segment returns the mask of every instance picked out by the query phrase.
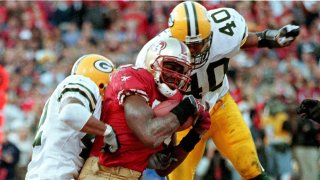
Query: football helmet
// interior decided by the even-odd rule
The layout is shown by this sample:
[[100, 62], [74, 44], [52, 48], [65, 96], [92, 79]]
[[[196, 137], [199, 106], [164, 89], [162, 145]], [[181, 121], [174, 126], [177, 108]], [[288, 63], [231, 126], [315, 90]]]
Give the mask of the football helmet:
[[74, 64], [71, 71], [71, 75], [82, 75], [89, 78], [90, 79], [98, 86], [100, 91], [100, 95], [103, 96], [104, 92], [104, 90], [110, 81], [110, 75], [115, 69], [115, 67], [113, 63], [107, 58], [101, 55], [95, 54], [88, 54], [80, 57]]
[[192, 69], [191, 64], [191, 54], [187, 46], [181, 41], [175, 38], [163, 38], [158, 41], [154, 43], [148, 48], [145, 59], [145, 64], [149, 72], [153, 74], [159, 90], [165, 97], [170, 97], [176, 94], [179, 90], [183, 92], [187, 90], [191, 77], [190, 79]]
[[200, 4], [196, 2], [191, 1], [187, 1], [179, 4], [174, 8], [170, 14], [169, 20], [168, 22], [169, 28], [171, 32], [172, 37], [176, 38], [184, 42], [188, 46], [191, 53], [192, 59], [192, 64], [194, 69], [202, 67], [208, 59], [209, 55], [212, 38], [211, 26], [206, 8]]

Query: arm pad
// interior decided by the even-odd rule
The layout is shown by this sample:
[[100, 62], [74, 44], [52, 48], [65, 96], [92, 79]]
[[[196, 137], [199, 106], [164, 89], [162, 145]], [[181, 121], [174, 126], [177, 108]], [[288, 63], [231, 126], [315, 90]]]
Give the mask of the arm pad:
[[195, 104], [196, 104], [195, 99], [190, 96], [190, 97], [185, 98], [175, 107], [169, 112], [171, 112], [176, 115], [179, 121], [180, 125], [182, 125], [186, 122], [189, 117], [190, 116], [194, 114], [196, 109]]
[[276, 41], [276, 36], [278, 35], [279, 31], [280, 30], [270, 30], [268, 29], [262, 32], [257, 32], [256, 34], [258, 37], [259, 38], [258, 45], [259, 48], [265, 47], [272, 48], [276, 48], [280, 47], [278, 43]]
[[187, 152], [188, 152], [192, 151], [195, 146], [200, 140], [201, 139], [199, 134], [193, 129], [191, 129], [187, 135], [182, 139], [179, 145], [180, 147], [181, 145], [181, 148]]
[[83, 106], [79, 104], [75, 103], [70, 103], [72, 104], [68, 104], [63, 107], [59, 114], [58, 119], [62, 121], [72, 128], [78, 131], [80, 131], [87, 122], [91, 116], [91, 113]]

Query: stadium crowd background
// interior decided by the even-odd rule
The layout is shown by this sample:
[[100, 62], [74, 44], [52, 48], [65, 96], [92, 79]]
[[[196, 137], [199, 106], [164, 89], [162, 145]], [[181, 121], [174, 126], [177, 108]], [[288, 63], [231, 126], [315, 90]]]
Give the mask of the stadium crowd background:
[[[178, 2], [170, 1], [137, 2], [123, 1], [70, 1], [57, 2], [43, 1], [0, 1], [0, 111], [1, 139], [6, 139], [12, 142], [20, 151], [19, 157], [13, 157], [12, 165], [1, 163], [0, 167], [5, 169], [14, 170], [18, 180], [23, 178], [31, 155], [33, 138], [40, 118], [43, 105], [58, 83], [68, 75], [75, 60], [83, 54], [92, 53], [98, 53], [109, 58], [117, 65], [129, 63], [134, 63], [137, 54], [142, 46], [159, 32], [167, 27], [167, 20], [172, 9]], [[301, 120], [295, 113], [295, 108], [304, 98], [320, 99], [320, 2], [314, 1], [269, 1], [242, 2], [222, 1], [202, 1], [207, 9], [220, 7], [233, 7], [246, 19], [250, 31], [261, 31], [267, 28], [279, 28], [284, 25], [292, 23], [300, 26], [300, 34], [295, 42], [289, 47], [275, 50], [263, 49], [251, 49], [242, 51], [231, 60], [228, 75], [231, 86], [229, 90], [239, 105], [245, 119], [252, 131], [262, 163], [269, 174], [277, 176], [282, 173], [273, 169], [276, 165], [279, 169], [290, 169], [289, 174], [294, 180], [299, 178], [301, 167], [296, 165], [295, 147], [309, 147], [317, 149], [318, 166], [318, 175], [320, 170], [319, 159], [320, 131], [319, 125]], [[211, 170], [198, 174], [198, 179], [230, 179], [234, 172], [228, 162], [219, 157], [219, 153], [212, 148], [208, 148], [206, 155], [211, 161]], [[272, 147], [274, 140], [284, 145], [282, 149], [285, 154], [269, 153], [268, 148]], [[0, 152], [1, 162], [5, 159], [6, 154]], [[307, 124], [309, 129], [302, 128]], [[279, 163], [271, 165], [275, 161]], [[2, 140], [1, 145], [6, 143]]]

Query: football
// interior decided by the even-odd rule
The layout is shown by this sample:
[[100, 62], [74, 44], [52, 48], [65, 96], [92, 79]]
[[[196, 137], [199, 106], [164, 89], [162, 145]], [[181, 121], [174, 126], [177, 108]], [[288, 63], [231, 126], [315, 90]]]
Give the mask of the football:
[[[164, 116], [168, 113], [175, 107], [179, 104], [179, 101], [175, 100], [166, 100], [157, 105], [153, 110], [156, 117], [159, 117]], [[193, 125], [194, 119], [193, 115], [192, 117], [191, 115], [186, 122], [176, 130], [178, 131], [176, 132], [184, 130], [188, 128]]]

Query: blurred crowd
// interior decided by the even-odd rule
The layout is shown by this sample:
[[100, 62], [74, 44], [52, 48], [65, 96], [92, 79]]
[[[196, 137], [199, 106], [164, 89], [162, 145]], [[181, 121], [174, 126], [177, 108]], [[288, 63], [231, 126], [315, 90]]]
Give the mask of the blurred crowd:
[[[136, 56], [140, 49], [148, 40], [167, 27], [167, 21], [172, 8], [179, 2], [171, 1], [67, 1], [0, 1], [0, 124], [1, 128], [0, 169], [0, 180], [6, 175], [12, 179], [24, 179], [27, 165], [30, 159], [33, 139], [44, 103], [57, 85], [61, 81], [68, 75], [75, 60], [83, 54], [94, 53], [103, 55], [111, 59], [117, 65], [135, 62]], [[237, 102], [245, 119], [253, 134], [262, 164], [270, 175], [275, 178], [284, 178], [288, 177], [304, 180], [320, 179], [319, 151], [320, 139], [320, 127], [312, 121], [308, 121], [298, 117], [294, 111], [297, 106], [304, 98], [320, 99], [320, 2], [314, 1], [242, 1], [238, 2], [224, 1], [203, 1], [204, 6], [210, 9], [221, 7], [233, 7], [245, 18], [250, 32], [261, 31], [265, 29], [279, 28], [287, 24], [295, 24], [300, 26], [300, 34], [295, 42], [290, 47], [274, 50], [265, 48], [242, 51], [231, 60], [228, 74], [230, 83], [230, 92]], [[197, 171], [197, 179], [239, 179], [229, 162], [222, 158], [213, 146], [208, 146], [206, 156], [211, 167], [206, 171]]]

